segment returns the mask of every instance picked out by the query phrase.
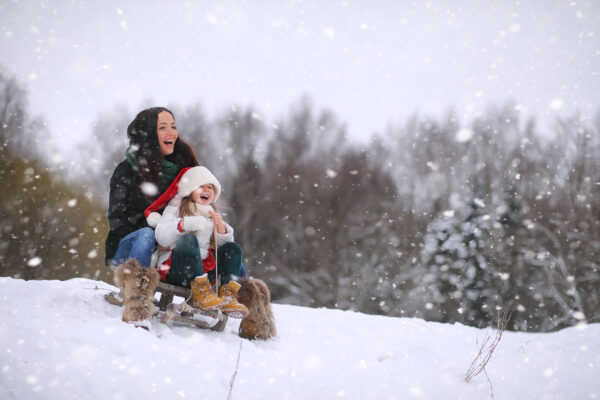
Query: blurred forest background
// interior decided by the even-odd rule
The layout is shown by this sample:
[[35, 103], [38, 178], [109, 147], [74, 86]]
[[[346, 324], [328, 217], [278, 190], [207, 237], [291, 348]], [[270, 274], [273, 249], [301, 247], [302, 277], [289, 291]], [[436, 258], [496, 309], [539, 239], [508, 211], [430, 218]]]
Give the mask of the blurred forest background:
[[[508, 329], [546, 332], [585, 322], [600, 322], [600, 112], [593, 123], [583, 124], [578, 116], [556, 122], [552, 131], [539, 132], [534, 120], [522, 121], [514, 104], [493, 106], [467, 128], [451, 113], [440, 119], [417, 116], [360, 144], [347, 140], [344, 122], [327, 110], [316, 110], [306, 98], [291, 106], [288, 115], [275, 123], [264, 122], [259, 109], [233, 107], [219, 117], [209, 121], [200, 103], [183, 107], [173, 106], [179, 133], [197, 151], [198, 159], [218, 176], [225, 190], [221, 206], [245, 253], [245, 263], [251, 275], [266, 281], [276, 302], [308, 306], [350, 309], [373, 314], [420, 317], [428, 320], [478, 325], [497, 321], [500, 311], [515, 306]], [[127, 146], [126, 127], [139, 110], [119, 109], [98, 115], [91, 138], [64, 164], [51, 163], [50, 136], [42, 119], [29, 115], [26, 91], [10, 76], [0, 75], [0, 177], [3, 188], [0, 194], [0, 275], [29, 279], [66, 279], [84, 277], [113, 282], [110, 270], [104, 266], [104, 241], [108, 229], [106, 217], [109, 179]]]

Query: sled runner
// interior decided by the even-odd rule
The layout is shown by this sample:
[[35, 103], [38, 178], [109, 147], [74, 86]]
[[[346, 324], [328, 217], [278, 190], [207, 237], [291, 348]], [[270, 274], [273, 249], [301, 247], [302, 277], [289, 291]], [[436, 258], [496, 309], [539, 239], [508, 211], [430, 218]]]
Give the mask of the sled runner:
[[[228, 315], [219, 310], [204, 310], [193, 305], [191, 301], [191, 289], [180, 287], [163, 282], [159, 282], [156, 289], [161, 295], [158, 301], [155, 299], [155, 304], [158, 308], [154, 315], [160, 315], [162, 323], [168, 324], [172, 321], [188, 323], [202, 329], [207, 329], [219, 332], [223, 331], [228, 321]], [[114, 305], [122, 306], [123, 302], [122, 298], [118, 292], [109, 292], [104, 297], [107, 302]], [[213, 324], [201, 319], [195, 318], [195, 316], [205, 316], [217, 321]], [[187, 299], [178, 304], [173, 303], [174, 296], [178, 296]]]
[[[191, 302], [191, 289], [189, 289], [161, 282], [157, 285], [157, 291], [162, 293], [158, 305], [159, 309], [165, 311], [161, 318], [161, 323], [169, 324], [171, 320], [193, 324], [199, 328], [212, 330], [220, 332], [224, 330], [228, 320], [228, 315], [219, 310], [204, 310], [194, 306]], [[193, 317], [197, 315], [207, 316], [217, 321], [213, 326], [207, 322]], [[173, 299], [174, 295], [182, 297], [186, 300], [178, 304], [173, 303]]]

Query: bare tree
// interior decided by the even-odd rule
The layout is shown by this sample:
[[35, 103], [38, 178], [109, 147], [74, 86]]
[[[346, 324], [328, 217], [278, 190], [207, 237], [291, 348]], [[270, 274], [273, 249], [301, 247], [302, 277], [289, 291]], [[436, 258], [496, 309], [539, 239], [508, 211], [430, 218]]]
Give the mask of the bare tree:
[[[477, 346], [478, 351], [474, 359], [468, 368], [465, 377], [465, 381], [468, 382], [477, 376], [482, 372], [484, 373], [490, 387], [491, 398], [494, 398], [492, 383], [486, 371], [486, 367], [499, 343], [510, 319], [513, 311], [513, 305], [508, 306], [510, 307], [504, 309], [500, 315], [500, 311], [498, 311], [499, 316], [494, 331], [494, 338], [488, 333], [480, 344], [478, 340]], [[489, 327], [493, 327], [491, 323]]]

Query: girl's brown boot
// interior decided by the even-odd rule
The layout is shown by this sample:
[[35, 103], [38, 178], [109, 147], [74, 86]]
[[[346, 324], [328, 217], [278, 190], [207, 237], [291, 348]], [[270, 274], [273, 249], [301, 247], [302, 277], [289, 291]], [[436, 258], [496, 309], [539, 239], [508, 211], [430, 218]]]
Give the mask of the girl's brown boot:
[[193, 298], [193, 305], [205, 310], [213, 310], [220, 309], [227, 305], [226, 301], [218, 297], [212, 290], [207, 274], [203, 274], [202, 276], [198, 276], [191, 282], [191, 286]]

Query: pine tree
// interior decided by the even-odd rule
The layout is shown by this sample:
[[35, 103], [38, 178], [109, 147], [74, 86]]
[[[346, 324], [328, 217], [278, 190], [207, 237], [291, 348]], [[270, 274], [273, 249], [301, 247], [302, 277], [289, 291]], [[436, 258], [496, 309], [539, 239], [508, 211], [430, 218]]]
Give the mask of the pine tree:
[[426, 316], [443, 321], [457, 321], [476, 325], [482, 321], [494, 320], [498, 307], [502, 306], [502, 277], [494, 258], [495, 241], [501, 234], [501, 228], [496, 213], [488, 208], [480, 197], [473, 195], [458, 214], [454, 211], [445, 211], [431, 222], [424, 239], [424, 245], [421, 255], [422, 264], [427, 271], [421, 284], [429, 299]]

